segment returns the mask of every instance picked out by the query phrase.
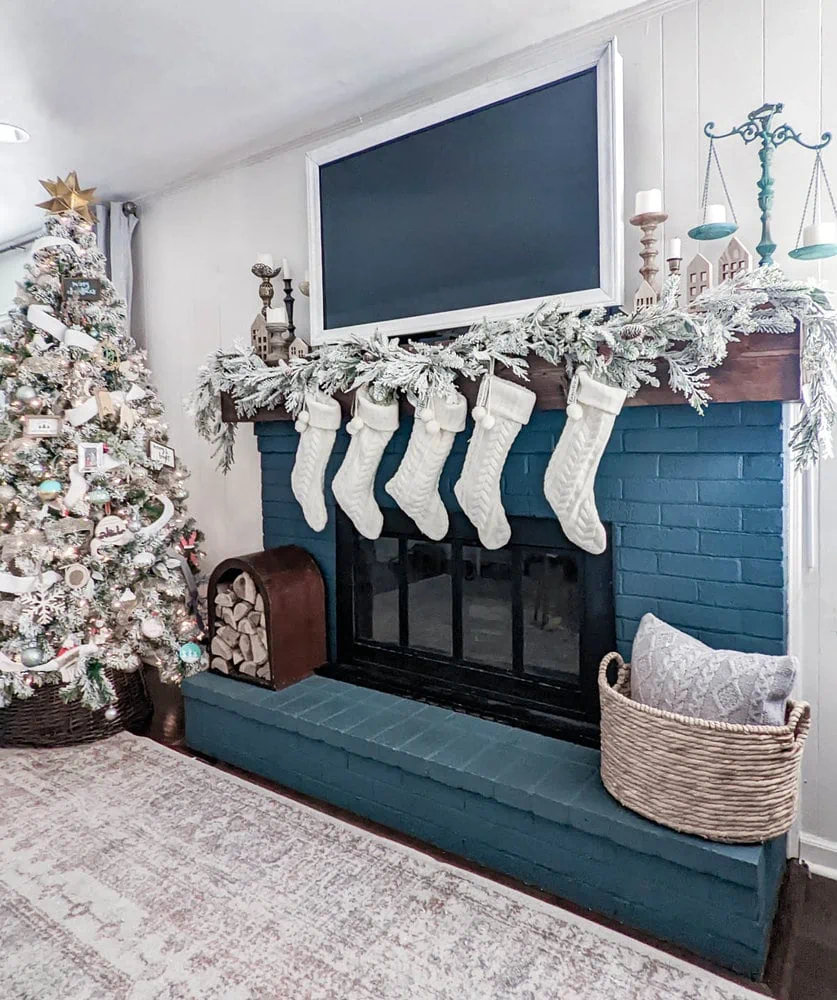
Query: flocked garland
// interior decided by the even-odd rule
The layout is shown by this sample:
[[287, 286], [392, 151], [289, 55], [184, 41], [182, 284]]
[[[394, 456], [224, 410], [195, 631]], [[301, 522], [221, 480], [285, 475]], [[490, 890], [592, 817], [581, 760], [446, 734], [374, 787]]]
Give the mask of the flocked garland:
[[214, 351], [199, 370], [198, 384], [190, 402], [199, 434], [215, 444], [220, 466], [225, 472], [232, 466], [235, 424], [222, 422], [219, 393], [229, 393], [240, 417], [250, 417], [258, 410], [283, 405], [295, 416], [302, 408], [306, 392], [318, 388], [330, 395], [367, 386], [373, 400], [386, 403], [400, 393], [421, 407], [433, 396], [451, 397], [457, 378], [480, 379], [494, 363], [504, 364], [515, 374], [526, 379], [529, 353], [551, 362], [569, 378], [582, 365], [598, 380], [635, 395], [643, 385], [658, 386], [658, 362], [668, 371], [668, 385], [701, 413], [709, 401], [709, 370], [724, 362], [730, 342], [753, 332], [789, 334], [801, 326], [804, 332], [801, 354], [803, 405], [801, 418], [791, 431], [791, 447], [796, 467], [802, 468], [832, 454], [831, 431], [837, 412], [837, 318], [825, 292], [809, 283], [788, 278], [779, 267], [771, 266], [742, 274], [702, 294], [685, 310], [678, 302], [679, 278], [670, 278], [658, 303], [629, 314], [600, 308], [567, 311], [559, 299], [549, 300], [519, 320], [482, 321], [448, 343], [406, 342], [380, 336], [323, 346], [304, 357], [276, 367], [267, 366], [248, 346]]

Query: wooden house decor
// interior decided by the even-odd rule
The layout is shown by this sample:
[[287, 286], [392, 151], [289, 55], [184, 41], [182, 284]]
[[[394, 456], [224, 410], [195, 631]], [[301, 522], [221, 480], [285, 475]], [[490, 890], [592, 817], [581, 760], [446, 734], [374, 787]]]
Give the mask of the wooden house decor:
[[325, 592], [322, 576], [312, 556], [299, 546], [283, 546], [222, 561], [211, 574], [207, 596], [211, 655], [210, 669], [234, 678], [278, 690], [306, 677], [326, 662]]
[[288, 359], [288, 343], [291, 337], [288, 331], [287, 313], [284, 307], [274, 307], [266, 309], [266, 317], [263, 311], [258, 313], [251, 324], [251, 345], [253, 350], [266, 364], [275, 365], [280, 361]]
[[250, 331], [251, 337], [251, 346], [255, 354], [267, 363], [270, 355], [270, 336], [264, 316], [259, 312], [254, 319], [251, 325]]
[[686, 273], [687, 303], [691, 303], [698, 295], [714, 286], [714, 269], [712, 264], [703, 254], [697, 253], [688, 266]]
[[296, 358], [306, 357], [310, 349], [307, 343], [298, 337], [295, 336], [288, 347], [288, 352], [289, 360]]
[[656, 304], [658, 300], [658, 296], [656, 291], [647, 280], [643, 279], [634, 296], [633, 305], [634, 311], [652, 306]]
[[753, 265], [752, 254], [737, 237], [733, 235], [719, 260], [720, 279], [722, 282], [732, 278], [741, 273], [745, 273], [751, 270]]

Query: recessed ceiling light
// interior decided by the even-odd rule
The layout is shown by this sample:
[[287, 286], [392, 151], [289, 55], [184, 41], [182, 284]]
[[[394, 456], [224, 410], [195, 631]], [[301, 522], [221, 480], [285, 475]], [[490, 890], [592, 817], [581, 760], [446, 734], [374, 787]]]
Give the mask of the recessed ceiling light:
[[29, 133], [18, 126], [8, 123], [0, 122], [0, 142], [7, 143], [20, 143], [28, 141], [30, 137]]

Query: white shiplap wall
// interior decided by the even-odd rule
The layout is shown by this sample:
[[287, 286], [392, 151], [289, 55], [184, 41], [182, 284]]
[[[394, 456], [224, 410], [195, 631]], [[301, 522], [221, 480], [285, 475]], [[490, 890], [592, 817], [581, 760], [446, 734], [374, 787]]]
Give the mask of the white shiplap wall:
[[[682, 236], [687, 260], [698, 248], [684, 237], [695, 220], [707, 149], [700, 129], [709, 118], [726, 130], [765, 100], [785, 102], [788, 120], [810, 140], [828, 124], [837, 129], [837, 60], [826, 57], [837, 47], [837, 0], [690, 0], [680, 3], [654, 3], [458, 78], [416, 98], [412, 105], [447, 96], [492, 76], [549, 61], [552, 53], [567, 46], [585, 46], [616, 33], [624, 61], [626, 207], [631, 210], [636, 189], [662, 187], [669, 216], [666, 236]], [[288, 258], [297, 277], [303, 273], [307, 256], [303, 153], [326, 138], [321, 134], [311, 141], [145, 200], [138, 235], [138, 283], [135, 320], [139, 338], [146, 343], [169, 414], [174, 443], [193, 471], [191, 508], [207, 532], [210, 560], [260, 548], [260, 482], [255, 440], [249, 426], [240, 428], [237, 465], [226, 480], [214, 471], [206, 446], [197, 439], [181, 401], [193, 385], [196, 366], [209, 350], [246, 336], [259, 301], [249, 267], [259, 250]], [[804, 681], [805, 691], [818, 692], [822, 723], [815, 728], [806, 763], [807, 788], [803, 826], [808, 836], [837, 845], [837, 728], [826, 723], [837, 714], [837, 681], [832, 679], [834, 654], [820, 673], [812, 634]], [[806, 266], [786, 258], [797, 230], [811, 164], [810, 155], [788, 143], [775, 157], [776, 191], [773, 234], [780, 248], [776, 258], [789, 272], [834, 281], [837, 262]], [[759, 168], [755, 150], [734, 137], [718, 146], [745, 242], [753, 247], [760, 237], [755, 182]], [[831, 610], [837, 577], [837, 539], [835, 535], [826, 583], [810, 575], [806, 585], [821, 606]], [[626, 242], [626, 295], [631, 296], [638, 280], [637, 232], [628, 227]], [[816, 634], [836, 634], [833, 609], [805, 625]], [[365, 123], [406, 110], [406, 105], [387, 109], [383, 93], [380, 112], [367, 117]], [[306, 300], [299, 299], [299, 325], [307, 331]], [[827, 526], [823, 524], [823, 563], [829, 559]], [[707, 244], [703, 252], [717, 258], [723, 247]], [[829, 157], [837, 182], [837, 141]], [[836, 466], [830, 493], [837, 492]]]

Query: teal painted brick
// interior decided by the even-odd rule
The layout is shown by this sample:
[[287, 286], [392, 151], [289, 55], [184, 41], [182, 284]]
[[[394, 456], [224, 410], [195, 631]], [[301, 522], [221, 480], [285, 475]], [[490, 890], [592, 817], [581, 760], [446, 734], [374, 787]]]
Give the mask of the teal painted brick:
[[730, 455], [663, 455], [659, 457], [659, 474], [664, 477], [676, 479], [735, 479], [741, 475], [742, 457], [731, 453]]
[[735, 584], [711, 582], [699, 582], [699, 596], [702, 603], [712, 606], [779, 613], [784, 610], [784, 596], [781, 590], [774, 587], [765, 587], [740, 583]]
[[632, 642], [636, 633], [639, 624], [638, 620], [621, 617], [617, 623], [617, 638], [624, 642]]
[[660, 471], [661, 461], [660, 455], [648, 454], [623, 454], [603, 455], [597, 476], [606, 478], [613, 477], [640, 478], [644, 479], [658, 476]]
[[626, 450], [624, 443], [624, 435], [622, 431], [614, 430], [607, 444], [605, 451], [605, 455], [608, 455], [620, 453]]
[[661, 511], [661, 520], [663, 525], [690, 527], [723, 530], [741, 530], [743, 521], [742, 512], [738, 507], [723, 507], [700, 504], [663, 504]]
[[630, 526], [622, 526], [622, 543], [627, 546], [635, 548], [645, 548], [659, 551], [697, 553], [699, 540], [699, 532], [691, 529], [647, 526], [638, 527]]
[[632, 549], [622, 546], [616, 551], [616, 565], [623, 570], [631, 570], [641, 572], [653, 573], [657, 571], [658, 565], [658, 553], [641, 549]]
[[699, 496], [702, 503], [722, 506], [726, 505], [748, 507], [773, 507], [782, 505], [782, 484], [773, 482], [740, 480], [732, 481], [720, 480], [716, 481], [703, 481], [698, 484]]
[[748, 636], [781, 640], [785, 639], [785, 618], [784, 614], [753, 611], [743, 611], [742, 616], [742, 629]]
[[[746, 532], [757, 533], [770, 533], [777, 534], [781, 532], [783, 527], [783, 513], [781, 507], [770, 508], [768, 507], [764, 509], [744, 511], [743, 528]], [[777, 499], [781, 505], [781, 494]]]
[[781, 535], [756, 535], [743, 532], [730, 532], [700, 531], [700, 552], [710, 555], [764, 559], [781, 560], [783, 545]]
[[659, 609], [659, 616], [670, 624], [690, 631], [694, 629], [717, 629], [737, 633], [741, 627], [741, 612], [724, 607], [718, 607], [661, 600], [658, 605]]
[[603, 510], [607, 519], [625, 524], [638, 524], [659, 525], [661, 520], [660, 504], [648, 503], [633, 503], [622, 500], [608, 500]]
[[756, 403], [756, 402], [740, 404], [742, 425], [759, 426], [768, 425], [781, 428], [782, 424], [782, 404], [778, 402]]
[[761, 427], [747, 427], [735, 428], [704, 428], [697, 431], [698, 438], [695, 450], [702, 452], [737, 453], [745, 454], [752, 453], [776, 453], [781, 451], [781, 426]]
[[619, 430], [642, 428], [657, 428], [660, 423], [660, 411], [658, 407], [627, 407], [618, 415], [617, 424]]
[[[721, 581], [739, 581], [741, 577], [741, 565], [739, 560], [726, 558], [697, 555], [660, 553], [659, 558], [659, 569], [661, 574], [678, 577], [689, 577], [693, 582], [698, 580]], [[682, 599], [673, 594], [672, 598], [678, 600]]]
[[595, 494], [597, 499], [608, 500], [621, 499], [623, 482], [622, 478], [597, 478], [595, 485]]
[[736, 426], [741, 423], [741, 408], [739, 404], [721, 404], [713, 403], [705, 411], [702, 416], [690, 406], [678, 405], [665, 406], [660, 408], [660, 427], [679, 427]]
[[649, 452], [666, 453], [693, 452], [697, 450], [698, 442], [698, 431], [693, 429], [684, 430], [680, 429], [659, 429], [657, 430], [647, 430], [625, 431], [624, 436], [624, 448], [626, 452]]
[[621, 594], [646, 597], [665, 598], [680, 601], [696, 601], [698, 597], [698, 588], [695, 580], [668, 577], [642, 573], [622, 572], [620, 590]]
[[675, 480], [663, 478], [653, 479], [634, 479], [624, 478], [622, 496], [627, 500], [657, 503], [692, 503], [698, 500], [698, 483], [687, 480]]
[[749, 479], [756, 479], [779, 480], [783, 479], [783, 461], [781, 455], [748, 455], [744, 457], [743, 477]]
[[767, 559], [745, 559], [741, 561], [743, 582], [752, 583], [768, 586], [784, 587], [784, 565], [779, 561]]
[[716, 649], [730, 649], [743, 652], [753, 652], [771, 655], [782, 655], [786, 652], [784, 639], [770, 639], [754, 636], [745, 636], [735, 633], [725, 633], [708, 629], [693, 632], [696, 638]]
[[647, 613], [658, 614], [658, 601], [654, 598], [630, 596], [617, 593], [615, 598], [616, 610], [619, 619], [640, 619]]

